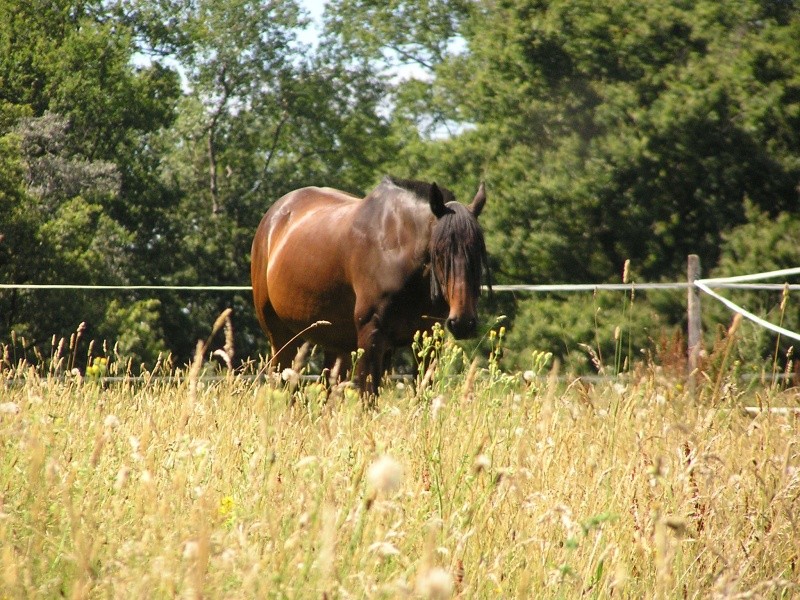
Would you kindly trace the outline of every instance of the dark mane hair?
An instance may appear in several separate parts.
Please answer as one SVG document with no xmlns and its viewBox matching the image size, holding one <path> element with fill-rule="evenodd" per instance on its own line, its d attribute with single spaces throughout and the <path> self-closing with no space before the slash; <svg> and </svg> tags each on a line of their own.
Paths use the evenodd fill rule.
<svg viewBox="0 0 800 600">
<path fill-rule="evenodd" d="M 482 276 L 485 271 L 488 287 L 491 293 L 491 285 L 488 256 L 483 234 L 477 220 L 466 207 L 456 202 L 452 202 L 447 205 L 449 212 L 440 218 L 433 230 L 431 240 L 431 262 L 433 267 L 431 277 L 431 295 L 434 300 L 442 295 L 441 287 L 446 285 L 454 273 L 457 258 L 462 257 L 466 266 L 466 274 L 471 293 L 476 296 L 480 294 Z M 437 281 L 436 266 L 441 268 L 443 281 Z"/>
<path fill-rule="evenodd" d="M 427 202 L 430 197 L 432 184 L 431 183 L 415 180 L 397 178 L 393 176 L 387 176 L 383 179 L 396 186 L 411 192 L 421 200 Z M 452 191 L 441 186 L 437 186 L 441 192 L 445 203 L 455 201 L 455 197 Z"/>
</svg>

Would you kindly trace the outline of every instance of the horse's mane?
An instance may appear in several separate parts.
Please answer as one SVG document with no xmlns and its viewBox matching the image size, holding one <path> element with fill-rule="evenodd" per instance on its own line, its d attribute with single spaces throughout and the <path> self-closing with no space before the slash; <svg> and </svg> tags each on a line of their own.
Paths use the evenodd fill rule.
<svg viewBox="0 0 800 600">
<path fill-rule="evenodd" d="M 428 202 L 430 197 L 432 185 L 431 183 L 415 180 L 397 178 L 393 176 L 385 176 L 383 182 L 392 184 L 398 187 L 408 191 L 415 195 L 421 201 Z M 441 186 L 437 186 L 441 192 L 445 203 L 455 201 L 455 197 L 452 191 Z"/>
</svg>

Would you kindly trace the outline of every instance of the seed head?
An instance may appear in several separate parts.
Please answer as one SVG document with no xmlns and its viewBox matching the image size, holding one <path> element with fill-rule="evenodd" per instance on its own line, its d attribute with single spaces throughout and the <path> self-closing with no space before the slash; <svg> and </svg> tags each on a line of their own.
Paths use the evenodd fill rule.
<svg viewBox="0 0 800 600">
<path fill-rule="evenodd" d="M 194 540 L 189 540 L 185 542 L 183 550 L 183 559 L 193 559 L 197 557 L 200 550 L 200 546 L 198 542 Z"/>
<path fill-rule="evenodd" d="M 442 395 L 438 395 L 432 400 L 431 405 L 431 410 L 432 416 L 435 420 L 437 418 L 441 410 L 445 405 L 444 397 Z"/>
<path fill-rule="evenodd" d="M 389 557 L 399 555 L 400 551 L 392 544 L 388 542 L 383 541 L 379 541 L 372 544 L 368 547 L 368 552 L 374 552 L 381 557 Z"/>
<path fill-rule="evenodd" d="M 487 470 L 491 467 L 491 461 L 487 455 L 483 454 L 478 454 L 480 455 L 476 456 L 473 465 L 473 469 L 476 473 Z"/>
</svg>

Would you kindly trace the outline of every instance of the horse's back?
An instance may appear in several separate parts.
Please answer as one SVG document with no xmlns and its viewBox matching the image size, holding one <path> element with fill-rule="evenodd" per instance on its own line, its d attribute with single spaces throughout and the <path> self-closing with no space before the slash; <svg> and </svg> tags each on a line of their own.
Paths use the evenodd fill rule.
<svg viewBox="0 0 800 600">
<path fill-rule="evenodd" d="M 294 191 L 284 196 L 271 206 L 260 223 L 254 243 L 260 245 L 262 250 L 266 250 L 268 261 L 273 262 L 285 258 L 295 258 L 302 249 L 315 250 L 326 245 L 330 246 L 334 240 L 341 238 L 352 223 L 352 214 L 361 200 L 355 196 L 330 188 L 306 187 Z M 308 251 L 300 253 L 308 256 Z"/>
<path fill-rule="evenodd" d="M 288 193 L 272 204 L 263 217 L 257 229 L 252 246 L 253 256 L 251 267 L 251 276 L 256 275 L 252 270 L 258 265 L 265 265 L 269 253 L 273 248 L 277 240 L 291 230 L 311 226 L 313 221 L 322 218 L 330 218 L 343 215 L 351 210 L 359 200 L 356 196 L 331 188 L 306 187 Z M 309 222 L 303 226 L 304 220 Z"/>
<path fill-rule="evenodd" d="M 259 230 L 265 227 L 274 229 L 282 220 L 291 219 L 296 219 L 312 211 L 317 212 L 338 211 L 352 207 L 355 203 L 361 200 L 357 197 L 333 188 L 321 187 L 304 187 L 288 193 L 275 202 L 267 211 L 259 226 Z"/>
</svg>

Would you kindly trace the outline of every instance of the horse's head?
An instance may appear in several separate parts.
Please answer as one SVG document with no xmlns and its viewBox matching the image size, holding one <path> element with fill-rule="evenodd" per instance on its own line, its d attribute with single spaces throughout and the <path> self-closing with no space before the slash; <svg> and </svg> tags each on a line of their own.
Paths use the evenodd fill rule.
<svg viewBox="0 0 800 600">
<path fill-rule="evenodd" d="M 457 339 L 474 336 L 477 329 L 477 301 L 480 294 L 482 273 L 485 267 L 488 271 L 488 261 L 483 234 L 477 219 L 486 203 L 485 187 L 482 182 L 470 205 L 466 206 L 454 201 L 445 203 L 441 190 L 434 183 L 430 189 L 430 206 L 437 219 L 433 228 L 430 245 L 431 265 L 431 287 L 433 298 L 442 297 L 449 306 L 449 314 L 446 320 L 447 327 Z"/>
</svg>

